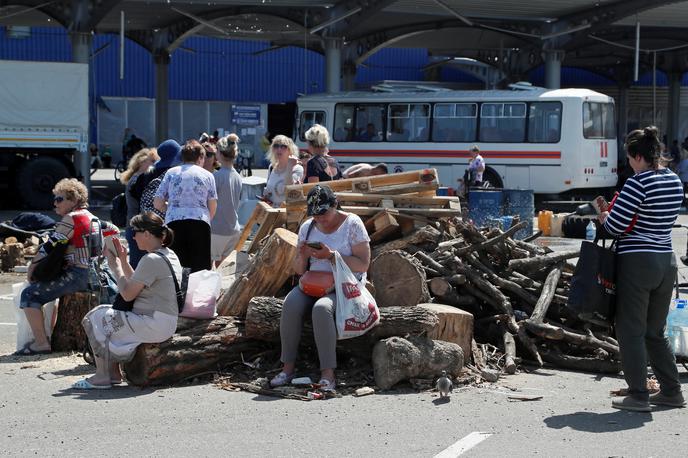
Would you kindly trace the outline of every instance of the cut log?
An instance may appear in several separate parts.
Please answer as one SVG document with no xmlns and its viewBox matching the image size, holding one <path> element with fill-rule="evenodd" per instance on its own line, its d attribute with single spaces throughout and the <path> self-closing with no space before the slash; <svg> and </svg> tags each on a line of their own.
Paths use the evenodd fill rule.
<svg viewBox="0 0 688 458">
<path fill-rule="evenodd" d="M 241 275 L 220 297 L 218 303 L 218 315 L 244 316 L 250 300 L 253 296 L 272 295 L 276 294 L 292 274 L 291 263 L 296 254 L 297 235 L 283 228 L 277 228 L 262 247 Z"/>
<path fill-rule="evenodd" d="M 508 374 L 515 374 L 517 367 L 515 360 L 516 356 L 516 348 L 515 341 L 512 335 L 503 323 L 500 323 L 499 326 L 503 341 L 505 354 L 505 360 L 504 371 Z"/>
<path fill-rule="evenodd" d="M 429 225 L 423 227 L 400 239 L 391 241 L 380 245 L 374 248 L 373 253 L 373 257 L 392 250 L 407 250 L 411 247 L 427 244 L 436 244 L 440 237 L 440 232 L 435 228 Z"/>
<path fill-rule="evenodd" d="M 394 216 L 392 216 L 388 210 L 382 210 L 366 221 L 365 226 L 370 236 L 370 243 L 375 244 L 396 236 L 401 232 L 400 226 Z"/>
<path fill-rule="evenodd" d="M 570 250 L 556 253 L 551 255 L 531 257 L 532 258 L 518 259 L 512 259 L 508 264 L 511 269 L 527 274 L 540 269 L 546 268 L 567 259 L 579 257 L 580 255 L 580 250 Z"/>
<path fill-rule="evenodd" d="M 0 247 L 0 269 L 3 271 L 12 271 L 13 268 L 18 265 L 24 265 L 24 244 L 16 242 L 15 238 L 13 243 L 6 243 Z"/>
<path fill-rule="evenodd" d="M 452 342 L 460 345 L 463 351 L 464 357 L 467 361 L 471 354 L 471 342 L 473 338 L 474 318 L 472 314 L 458 308 L 443 304 L 429 303 L 431 304 L 419 304 L 419 307 L 429 310 L 437 314 L 440 323 L 426 335 L 431 339 Z"/>
<path fill-rule="evenodd" d="M 621 370 L 621 363 L 618 361 L 595 358 L 596 357 L 582 357 L 563 354 L 560 350 L 554 350 L 545 349 L 541 351 L 543 360 L 562 368 L 590 372 L 612 374 L 618 374 Z"/>
<path fill-rule="evenodd" d="M 474 296 L 470 295 L 461 295 L 456 288 L 449 283 L 445 278 L 437 277 L 430 280 L 429 283 L 430 290 L 435 297 L 436 302 L 444 303 L 451 306 L 460 308 L 465 307 L 474 308 L 477 302 Z"/>
<path fill-rule="evenodd" d="M 429 333 L 439 325 L 440 320 L 436 312 L 427 309 L 416 307 L 401 307 L 391 306 L 380 309 L 380 321 L 378 325 L 365 335 L 372 339 L 379 339 L 394 336 L 403 336 L 409 334 Z M 268 342 L 280 342 L 279 326 L 283 300 L 272 297 L 255 297 L 250 301 L 245 320 L 245 332 L 247 337 Z M 304 337 L 309 338 L 312 332 L 308 325 L 304 329 Z M 348 339 L 339 342 L 344 343 L 357 340 L 358 339 Z"/>
<path fill-rule="evenodd" d="M 51 346 L 53 351 L 80 351 L 84 350 L 87 340 L 85 332 L 82 326 L 81 322 L 84 317 L 90 310 L 98 305 L 98 301 L 95 295 L 89 292 L 78 292 L 60 297 L 58 304 L 57 318 L 51 339 Z"/>
<path fill-rule="evenodd" d="M 369 269 L 370 281 L 375 285 L 376 293 L 375 298 L 379 307 L 396 306 L 415 306 L 420 303 L 429 302 L 430 296 L 426 282 L 426 275 L 421 263 L 401 250 L 395 250 L 378 255 L 372 262 Z"/>
<path fill-rule="evenodd" d="M 377 386 L 383 390 L 389 389 L 397 383 L 412 378 L 428 378 L 433 379 L 446 370 L 453 378 L 458 376 L 464 364 L 464 357 L 462 349 L 458 344 L 430 339 L 426 337 L 413 336 L 406 339 L 399 337 L 392 337 L 378 342 L 373 349 L 372 359 L 375 379 Z"/>
<path fill-rule="evenodd" d="M 170 385 L 191 377 L 220 369 L 223 364 L 242 360 L 242 352 L 245 359 L 250 359 L 251 355 L 266 350 L 266 344 L 246 338 L 235 318 L 221 316 L 211 320 L 186 320 L 181 317 L 176 335 L 161 344 L 143 344 L 139 346 L 133 360 L 123 365 L 127 381 L 131 384 L 140 386 L 159 385 Z"/>
</svg>

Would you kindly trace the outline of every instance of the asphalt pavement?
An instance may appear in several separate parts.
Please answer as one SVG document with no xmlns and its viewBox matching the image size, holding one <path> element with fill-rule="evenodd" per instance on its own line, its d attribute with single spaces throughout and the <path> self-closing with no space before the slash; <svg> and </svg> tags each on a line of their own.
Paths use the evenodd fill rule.
<svg viewBox="0 0 688 458">
<path fill-rule="evenodd" d="M 254 457 L 311 456 L 432 457 L 445 451 L 441 456 L 511 457 L 648 456 L 681 457 L 686 455 L 685 409 L 656 409 L 651 413 L 633 413 L 612 409 L 608 391 L 626 386 L 622 378 L 552 369 L 523 368 L 517 375 L 502 377 L 498 383 L 456 389 L 448 402 L 440 402 L 436 393 L 405 390 L 385 392 L 359 398 L 349 396 L 323 401 L 284 400 L 241 392 L 228 392 L 206 383 L 161 389 L 118 387 L 108 391 L 74 392 L 68 386 L 93 371 L 78 355 L 65 354 L 20 358 L 9 356 L 15 349 L 15 309 L 11 296 L 11 284 L 22 281 L 21 274 L 0 274 L 0 454 L 10 456 L 228 456 Z M 686 253 L 686 229 L 675 229 L 674 244 L 678 254 Z M 513 394 L 539 395 L 540 401 L 510 401 Z M 679 373 L 686 392 L 688 373 L 682 366 Z M 685 281 L 688 268 L 680 267 L 681 280 Z M 688 216 L 682 215 L 679 221 L 688 224 Z"/>
</svg>

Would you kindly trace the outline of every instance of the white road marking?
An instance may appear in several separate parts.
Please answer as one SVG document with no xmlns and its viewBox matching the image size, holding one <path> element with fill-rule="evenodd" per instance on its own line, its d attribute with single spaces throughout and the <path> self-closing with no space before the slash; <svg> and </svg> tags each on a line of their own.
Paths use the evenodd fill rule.
<svg viewBox="0 0 688 458">
<path fill-rule="evenodd" d="M 15 323 L 10 323 L 0 322 L 0 325 L 9 326 L 17 326 L 17 324 Z"/>
<path fill-rule="evenodd" d="M 488 438 L 492 435 L 491 433 L 479 432 L 472 432 L 441 452 L 434 456 L 434 458 L 454 458 L 459 456 Z"/>
</svg>

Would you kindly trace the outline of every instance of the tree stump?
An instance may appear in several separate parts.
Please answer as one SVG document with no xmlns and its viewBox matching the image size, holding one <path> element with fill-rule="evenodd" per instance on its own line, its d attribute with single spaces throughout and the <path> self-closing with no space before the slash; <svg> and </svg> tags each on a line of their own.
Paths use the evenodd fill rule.
<svg viewBox="0 0 688 458">
<path fill-rule="evenodd" d="M 465 359 L 470 358 L 471 352 L 471 343 L 473 338 L 474 318 L 472 314 L 463 310 L 448 305 L 430 303 L 426 304 L 420 304 L 419 307 L 432 311 L 437 314 L 440 323 L 431 331 L 426 336 L 432 339 L 456 343 L 461 346 Z"/>
<path fill-rule="evenodd" d="M 455 343 L 433 340 L 427 337 L 412 336 L 407 339 L 399 337 L 392 337 L 378 342 L 373 349 L 372 360 L 376 385 L 383 390 L 388 389 L 397 383 L 412 378 L 419 378 L 434 379 L 444 370 L 453 377 L 458 376 L 464 364 L 464 356 L 461 347 Z"/>
<path fill-rule="evenodd" d="M 395 250 L 378 255 L 371 263 L 369 270 L 371 281 L 375 285 L 376 294 L 375 298 L 380 309 L 391 305 L 411 307 L 430 300 L 430 296 L 426 282 L 426 273 L 419 261 L 402 251 Z"/>
<path fill-rule="evenodd" d="M 123 365 L 128 383 L 140 386 L 159 385 L 167 385 L 211 371 L 216 371 L 224 364 L 241 360 L 242 352 L 247 359 L 254 353 L 265 350 L 265 344 L 246 338 L 241 326 L 234 317 L 221 316 L 211 320 L 195 320 L 180 318 L 177 332 L 167 341 L 157 344 L 143 344 L 139 346 L 133 360 Z"/>
<path fill-rule="evenodd" d="M 0 247 L 0 270 L 7 272 L 12 271 L 13 268 L 18 265 L 24 265 L 24 247 L 22 243 L 16 243 L 16 238 L 14 243 L 6 243 Z"/>
<path fill-rule="evenodd" d="M 98 299 L 93 293 L 87 292 L 79 292 L 67 295 L 59 298 L 57 313 L 57 318 L 51 339 L 52 351 L 82 351 L 86 345 L 87 338 L 81 322 L 84 317 L 90 310 L 98 305 Z"/>
<path fill-rule="evenodd" d="M 283 228 L 277 228 L 249 264 L 246 269 L 226 291 L 220 296 L 217 309 L 219 315 L 245 316 L 249 301 L 255 296 L 268 296 L 276 294 L 293 273 L 291 266 L 292 260 L 296 255 L 297 235 Z"/>
</svg>

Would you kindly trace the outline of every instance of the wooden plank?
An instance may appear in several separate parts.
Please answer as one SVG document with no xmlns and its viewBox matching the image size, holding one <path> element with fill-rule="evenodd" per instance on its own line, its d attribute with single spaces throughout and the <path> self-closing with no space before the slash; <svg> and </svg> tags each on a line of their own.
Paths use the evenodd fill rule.
<svg viewBox="0 0 688 458">
<path fill-rule="evenodd" d="M 393 212 L 409 216 L 414 215 L 436 218 L 446 217 L 461 216 L 461 211 L 454 209 L 447 209 L 403 208 L 394 208 Z M 379 207 L 344 206 L 342 206 L 342 209 L 347 212 L 351 212 L 360 216 L 372 216 L 385 208 Z"/>
<path fill-rule="evenodd" d="M 380 193 L 375 189 L 412 184 L 422 184 L 426 186 L 424 190 L 434 186 L 434 189 L 439 186 L 437 171 L 434 169 L 423 169 L 413 171 L 367 177 L 337 180 L 320 183 L 311 183 L 286 186 L 286 201 L 288 206 L 290 201 L 304 199 L 308 192 L 317 184 L 325 184 L 331 188 L 334 192 L 373 192 Z"/>
<path fill-rule="evenodd" d="M 242 251 L 244 245 L 250 236 L 253 225 L 257 222 L 258 216 L 261 212 L 258 204 L 246 223 L 239 239 L 236 244 L 234 248 L 237 251 Z"/>
<path fill-rule="evenodd" d="M 365 223 L 366 228 L 370 235 L 371 243 L 376 243 L 387 239 L 400 232 L 400 226 L 396 219 L 391 215 L 389 211 L 383 210 L 376 214 Z"/>
<path fill-rule="evenodd" d="M 269 209 L 272 210 L 278 210 L 276 211 L 267 211 L 264 216 L 262 220 L 258 222 L 260 226 L 254 237 L 253 241 L 249 247 L 248 252 L 250 254 L 256 252 L 262 240 L 270 235 L 275 227 L 275 223 L 277 220 L 280 213 L 278 209 Z M 283 212 L 286 214 L 286 211 Z"/>
</svg>

